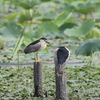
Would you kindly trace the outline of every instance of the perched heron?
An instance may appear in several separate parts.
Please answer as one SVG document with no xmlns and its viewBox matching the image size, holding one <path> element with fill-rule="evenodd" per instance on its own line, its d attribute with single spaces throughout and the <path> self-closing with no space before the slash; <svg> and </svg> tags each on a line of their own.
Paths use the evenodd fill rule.
<svg viewBox="0 0 100 100">
<path fill-rule="evenodd" d="M 55 50 L 55 59 L 54 57 L 55 64 L 59 65 L 60 68 L 56 68 L 59 69 L 59 72 L 63 72 L 64 66 L 66 65 L 68 58 L 70 54 L 70 53 L 69 49 L 63 46 L 58 48 Z"/>
<path fill-rule="evenodd" d="M 35 56 L 34 56 L 36 63 L 38 60 L 38 51 L 40 51 L 46 48 L 47 44 L 50 44 L 47 40 L 46 38 L 40 38 L 40 39 L 35 41 L 31 43 L 24 49 L 24 53 L 26 54 L 30 53 L 35 52 Z"/>
</svg>

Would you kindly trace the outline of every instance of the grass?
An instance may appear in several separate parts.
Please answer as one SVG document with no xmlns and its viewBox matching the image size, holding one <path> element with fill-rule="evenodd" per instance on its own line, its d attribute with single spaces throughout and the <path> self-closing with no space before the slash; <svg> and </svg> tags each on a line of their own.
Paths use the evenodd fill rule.
<svg viewBox="0 0 100 100">
<path fill-rule="evenodd" d="M 41 99 L 42 98 L 38 98 L 34 97 L 34 91 L 33 86 L 34 88 L 33 77 L 34 79 L 33 72 L 33 67 L 29 66 L 25 67 L 20 66 L 20 70 L 18 70 L 18 68 L 14 66 L 12 67 L 0 67 L 1 74 L 0 77 L 0 96 L 1 100 L 54 100 L 55 96 L 55 80 L 54 67 L 43 66 L 43 89 L 44 95 L 47 91 L 49 96 L 46 99 L 45 97 Z M 96 68 L 95 66 L 86 66 L 86 65 L 82 67 L 78 66 L 73 67 L 73 66 L 68 65 L 66 69 L 67 77 L 67 83 L 66 81 L 67 86 L 68 96 L 69 100 L 100 100 L 100 68 Z"/>
</svg>

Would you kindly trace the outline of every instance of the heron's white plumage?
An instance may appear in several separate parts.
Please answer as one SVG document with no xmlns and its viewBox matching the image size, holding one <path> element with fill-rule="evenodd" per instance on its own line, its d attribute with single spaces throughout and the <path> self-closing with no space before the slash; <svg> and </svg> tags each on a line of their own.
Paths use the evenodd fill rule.
<svg viewBox="0 0 100 100">
<path fill-rule="evenodd" d="M 39 51 L 45 49 L 47 45 L 47 43 L 43 40 L 41 38 L 40 42 L 41 46 L 39 49 Z"/>
</svg>

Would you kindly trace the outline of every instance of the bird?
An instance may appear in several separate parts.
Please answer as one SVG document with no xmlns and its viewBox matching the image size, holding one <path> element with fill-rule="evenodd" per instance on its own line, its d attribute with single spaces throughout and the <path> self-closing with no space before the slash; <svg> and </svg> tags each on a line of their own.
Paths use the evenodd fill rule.
<svg viewBox="0 0 100 100">
<path fill-rule="evenodd" d="M 34 52 L 35 53 L 34 57 L 36 62 L 38 62 L 38 52 L 45 49 L 47 45 L 47 44 L 51 44 L 47 41 L 47 39 L 43 37 L 31 43 L 24 49 L 24 53 L 27 54 Z"/>
<path fill-rule="evenodd" d="M 56 68 L 60 70 L 57 71 L 62 72 L 63 70 L 65 65 L 66 65 L 68 58 L 70 54 L 70 53 L 69 49 L 63 46 L 60 47 L 55 50 L 55 55 L 54 60 L 55 64 L 59 65 L 58 66 L 56 66 L 60 68 Z"/>
</svg>

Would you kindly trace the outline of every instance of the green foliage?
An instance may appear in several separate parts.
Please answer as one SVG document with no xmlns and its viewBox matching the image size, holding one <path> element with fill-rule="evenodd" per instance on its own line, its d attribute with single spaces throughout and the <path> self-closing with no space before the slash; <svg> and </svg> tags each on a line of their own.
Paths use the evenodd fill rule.
<svg viewBox="0 0 100 100">
<path fill-rule="evenodd" d="M 76 26 L 78 26 L 74 23 L 65 23 L 59 27 L 60 32 L 62 33 L 63 31 L 63 34 L 66 29 L 70 29 Z"/>
<path fill-rule="evenodd" d="M 44 29 L 46 29 L 44 27 L 40 27 L 33 35 L 34 38 L 41 38 L 42 37 L 44 33 Z"/>
<path fill-rule="evenodd" d="M 21 13 L 19 18 L 18 21 L 20 23 L 22 23 L 26 21 L 32 21 L 33 18 L 39 16 L 40 16 L 39 12 L 38 12 L 33 9 L 28 9 L 30 10 L 26 10 Z"/>
<path fill-rule="evenodd" d="M 20 0 L 22 1 L 18 0 L 12 0 L 13 4 L 15 4 L 17 6 L 22 7 L 22 8 L 27 10 L 32 9 L 35 5 L 39 4 L 39 0 L 35 1 L 36 0 Z"/>
<path fill-rule="evenodd" d="M 6 19 L 10 21 L 10 20 L 14 20 L 19 14 L 20 13 L 14 12 L 10 14 L 6 17 L 4 18 Z"/>
<path fill-rule="evenodd" d="M 69 12 L 63 11 L 65 12 L 63 12 L 56 18 L 54 22 L 58 25 L 60 26 L 61 25 L 68 20 L 68 19 L 71 15 L 71 13 Z"/>
<path fill-rule="evenodd" d="M 82 25 L 75 27 L 71 29 L 67 29 L 63 32 L 67 35 L 70 36 L 79 37 L 83 37 L 87 35 L 89 31 L 90 32 L 94 26 L 95 22 L 94 24 L 94 21 L 90 20 L 87 20 L 83 22 Z"/>
<path fill-rule="evenodd" d="M 27 46 L 28 44 L 36 40 L 37 39 L 41 38 L 43 36 L 44 32 L 44 27 L 36 27 L 34 30 L 34 32 L 30 32 L 30 31 L 25 34 L 24 37 L 23 43 Z"/>
<path fill-rule="evenodd" d="M 93 1 L 95 0 L 88 0 L 92 3 L 95 3 L 100 4 L 100 1 L 98 0 Z"/>
<path fill-rule="evenodd" d="M 96 9 L 97 6 L 96 3 L 92 3 L 91 1 L 81 2 L 83 1 L 76 1 L 78 2 L 73 2 L 72 4 L 74 8 L 74 11 L 84 14 L 87 14 L 91 12 L 95 9 Z"/>
<path fill-rule="evenodd" d="M 94 28 L 88 33 L 84 39 L 87 40 L 85 39 L 96 38 L 100 38 L 100 32 L 96 27 Z"/>
<path fill-rule="evenodd" d="M 43 2 L 48 2 L 53 0 L 40 0 Z"/>
<path fill-rule="evenodd" d="M 100 51 L 100 38 L 92 38 L 94 39 L 89 39 L 83 42 L 77 49 L 75 53 L 77 54 L 75 55 L 84 55 L 89 56 L 93 53 L 97 51 Z"/>
<path fill-rule="evenodd" d="M 11 22 L 7 23 L 4 23 L 4 24 L 0 26 L 3 27 L 2 32 L 1 30 L 0 35 L 4 38 L 11 38 L 9 39 L 14 38 L 18 38 L 19 37 L 21 33 L 21 28 L 22 30 L 21 26 L 15 23 Z"/>
<path fill-rule="evenodd" d="M 17 53 L 21 46 L 21 45 L 23 42 L 24 37 L 23 36 L 19 38 L 18 38 L 13 51 L 12 57 L 14 57 Z"/>
<path fill-rule="evenodd" d="M 34 88 L 33 77 L 34 79 L 33 72 L 33 67 L 27 66 L 28 67 L 21 66 L 19 71 L 18 72 L 17 67 L 13 66 L 14 67 L 0 67 L 1 72 L 0 79 L 0 86 L 3 88 L 0 88 L 1 93 L 0 96 L 1 99 L 15 99 L 15 98 L 20 100 L 24 99 L 23 100 L 29 99 L 27 100 L 41 100 L 40 98 L 36 97 L 34 97 L 33 86 Z M 91 99 L 89 98 L 95 99 L 94 95 L 96 95 L 97 98 L 99 98 L 100 89 L 98 89 L 99 87 L 99 83 L 100 75 L 98 74 L 100 69 L 100 68 L 96 68 L 94 65 L 93 67 L 87 66 L 82 67 L 78 66 L 70 66 L 68 64 L 66 69 L 67 71 L 67 82 L 68 93 L 68 97 L 70 100 L 74 98 L 74 99 L 79 100 L 81 100 L 82 97 L 83 99 L 84 100 L 87 98 Z M 43 66 L 43 94 L 48 93 L 48 97 L 46 99 L 45 97 L 42 99 L 47 100 L 54 100 L 55 96 L 55 80 L 54 67 Z"/>
<path fill-rule="evenodd" d="M 50 39 L 51 46 L 40 52 L 40 58 L 43 58 L 43 60 L 48 61 L 52 61 L 53 57 L 54 48 L 56 48 L 59 46 L 63 46 L 63 45 L 69 48 L 71 52 L 71 55 L 74 55 L 74 50 L 77 56 L 78 55 L 82 55 L 91 56 L 93 52 L 100 51 L 100 28 L 99 21 L 99 17 L 98 13 L 99 13 L 98 7 L 100 6 L 100 0 L 44 0 L 0 0 L 0 7 L 1 5 L 0 14 L 0 42 L 1 46 L 0 47 L 0 55 L 1 53 L 0 59 L 1 57 L 0 62 L 4 63 L 10 61 L 15 62 L 21 60 L 21 62 L 28 62 L 34 59 L 32 54 L 28 55 L 25 55 L 22 53 L 19 54 L 20 57 L 18 58 L 15 56 L 20 49 L 21 47 L 22 49 L 30 43 L 41 37 L 46 37 L 49 41 Z M 0 77 L 1 84 L 0 85 L 1 86 L 0 91 L 2 91 L 0 95 L 0 99 L 6 100 L 5 99 L 31 100 L 34 98 L 34 100 L 40 100 L 40 98 L 35 98 L 33 96 L 33 74 L 32 69 L 29 65 L 28 67 L 20 67 L 20 69 L 18 72 L 17 67 L 10 67 L 8 68 L 0 67 L 1 74 Z M 81 64 L 80 66 L 67 66 L 68 75 L 67 75 L 68 94 L 69 100 L 76 100 L 95 99 L 95 94 L 99 99 L 99 92 L 100 94 L 99 85 L 98 86 L 100 77 L 99 76 L 100 72 L 98 71 L 100 67 L 98 67 L 100 64 L 95 65 L 94 67 L 89 66 L 85 66 L 80 68 Z M 54 68 L 49 67 L 44 65 L 43 70 L 44 73 L 43 78 L 43 88 L 44 94 L 47 90 L 49 97 L 43 99 L 47 100 L 54 100 L 55 96 L 55 79 Z M 10 46 L 7 46 L 8 42 L 4 42 L 6 38 L 6 41 L 10 40 Z M 70 61 L 73 59 L 75 61 L 79 60 L 76 58 L 71 58 Z M 77 45 L 81 42 L 80 46 L 77 49 Z M 48 50 L 50 54 L 45 54 Z M 9 58 L 13 55 L 13 59 Z M 92 59 L 88 59 L 87 62 L 88 62 Z M 82 40 L 87 40 L 85 41 L 80 41 Z M 87 19 L 91 19 L 92 20 L 87 20 Z M 14 41 L 11 40 L 14 39 Z M 21 59 L 24 58 L 24 60 Z M 84 17 L 85 14 L 85 19 Z M 82 19 L 84 18 L 85 20 Z"/>
<path fill-rule="evenodd" d="M 2 5 L 4 0 L 0 0 L 0 5 Z"/>
<path fill-rule="evenodd" d="M 25 9 L 30 9 L 34 6 L 32 2 L 28 3 L 30 4 L 23 2 L 19 4 L 16 6 L 20 6 Z"/>
<path fill-rule="evenodd" d="M 49 21 L 54 20 L 57 16 L 58 15 L 54 12 L 48 12 L 44 14 L 42 19 L 40 20 L 45 21 Z"/>
<path fill-rule="evenodd" d="M 44 27 L 44 31 L 46 34 L 51 33 L 59 33 L 59 31 L 58 27 L 54 22 L 46 21 L 47 22 L 41 22 L 43 23 L 39 24 L 39 27 Z"/>
</svg>

